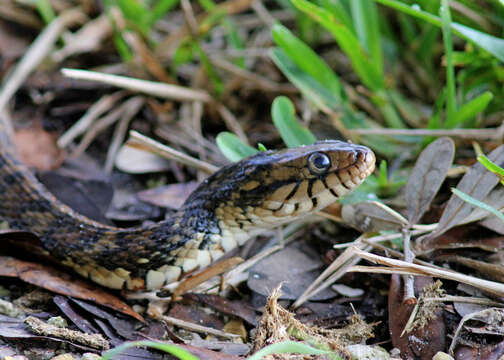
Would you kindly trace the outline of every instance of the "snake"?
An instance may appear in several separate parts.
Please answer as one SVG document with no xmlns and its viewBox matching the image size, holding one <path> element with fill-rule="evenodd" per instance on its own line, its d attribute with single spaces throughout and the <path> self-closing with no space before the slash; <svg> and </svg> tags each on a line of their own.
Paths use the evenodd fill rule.
<svg viewBox="0 0 504 360">
<path fill-rule="evenodd" d="M 154 290 L 178 280 L 185 274 L 207 266 L 258 233 L 307 216 L 329 205 L 359 186 L 374 171 L 375 157 L 373 151 L 364 146 L 336 140 L 319 141 L 309 145 L 275 151 L 263 151 L 237 162 L 224 166 L 204 180 L 188 197 L 182 206 L 163 220 L 149 225 L 130 228 L 120 228 L 99 223 L 80 214 L 57 199 L 18 158 L 10 133 L 0 125 L 0 221 L 11 230 L 29 231 L 39 238 L 44 252 L 63 265 L 69 267 L 82 276 L 108 288 L 131 290 Z"/>
</svg>

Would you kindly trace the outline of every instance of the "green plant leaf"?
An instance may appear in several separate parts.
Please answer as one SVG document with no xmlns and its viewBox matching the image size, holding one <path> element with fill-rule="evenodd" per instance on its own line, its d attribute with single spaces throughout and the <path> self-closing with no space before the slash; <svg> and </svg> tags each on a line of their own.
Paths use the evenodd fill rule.
<svg viewBox="0 0 504 360">
<path fill-rule="evenodd" d="M 386 160 L 382 160 L 380 163 L 379 167 L 379 171 L 377 180 L 379 188 L 380 187 L 385 187 L 388 185 L 387 164 Z"/>
<path fill-rule="evenodd" d="M 280 134 L 285 144 L 289 147 L 294 147 L 312 144 L 316 141 L 316 137 L 305 127 L 299 123 L 295 116 L 295 111 L 294 106 L 288 98 L 283 96 L 278 96 L 273 102 L 271 112 L 273 122 Z"/>
<path fill-rule="evenodd" d="M 228 159 L 233 162 L 238 161 L 246 157 L 256 154 L 258 150 L 242 142 L 235 134 L 228 132 L 222 132 L 217 135 L 216 139 L 216 143 L 219 149 L 224 155 Z"/>
<path fill-rule="evenodd" d="M 338 98 L 312 77 L 297 66 L 281 48 L 274 48 L 271 53 L 271 57 L 273 61 L 288 79 L 293 84 L 302 92 L 304 96 L 314 103 L 316 107 L 323 110 L 326 109 L 334 110 L 338 108 L 339 104 Z"/>
<path fill-rule="evenodd" d="M 279 24 L 275 24 L 272 29 L 272 35 L 275 42 L 284 52 L 299 68 L 307 73 L 333 94 L 337 101 L 341 101 L 342 93 L 342 88 L 339 79 L 324 61 L 308 46 L 302 41 L 296 37 L 285 27 Z"/>
<path fill-rule="evenodd" d="M 127 349 L 132 347 L 136 347 L 143 346 L 160 350 L 175 356 L 182 360 L 199 360 L 198 358 L 187 351 L 181 348 L 174 345 L 155 342 L 153 341 L 138 341 L 134 342 L 126 342 L 115 348 L 106 352 L 102 357 L 101 360 L 112 360 L 122 352 Z"/>
<path fill-rule="evenodd" d="M 479 113 L 485 110 L 488 105 L 493 99 L 493 94 L 489 91 L 487 91 L 482 94 L 471 100 L 462 106 L 458 110 L 453 117 L 453 121 L 451 122 L 447 121 L 445 125 L 449 128 L 454 127 L 461 124 L 477 115 Z"/>
<path fill-rule="evenodd" d="M 480 201 L 461 191 L 455 188 L 452 188 L 451 191 L 460 198 L 464 201 L 489 212 L 496 216 L 501 220 L 504 221 L 504 214 L 503 214 L 498 210 L 481 201 Z"/>
<path fill-rule="evenodd" d="M 268 346 L 260 350 L 247 359 L 250 360 L 259 360 L 263 358 L 267 355 L 274 354 L 290 353 L 294 353 L 312 355 L 325 355 L 327 356 L 332 355 L 329 351 L 325 351 L 317 349 L 303 343 L 292 341 L 283 341 L 285 342 L 276 343 Z M 342 359 L 338 356 L 336 357 L 330 357 L 336 359 Z"/>
<path fill-rule="evenodd" d="M 499 177 L 501 184 L 503 184 L 504 186 L 504 169 L 493 162 L 487 157 L 483 154 L 479 156 L 478 156 L 477 160 L 482 164 L 490 171 Z"/>
<path fill-rule="evenodd" d="M 54 11 L 49 0 L 37 0 L 36 3 L 37 9 L 40 15 L 46 24 L 50 23 L 56 16 Z"/>
<path fill-rule="evenodd" d="M 471 42 L 475 45 L 487 51 L 493 55 L 498 59 L 504 62 L 504 39 L 498 38 L 455 22 L 452 22 L 450 26 L 452 30 L 454 30 L 457 35 Z M 442 24 L 440 18 L 418 8 L 418 6 L 410 6 L 397 0 L 373 0 L 379 3 L 393 8 L 420 19 L 428 22 L 441 28 Z"/>
<path fill-rule="evenodd" d="M 179 0 L 159 0 L 155 5 L 148 13 L 146 16 L 146 20 L 145 20 L 148 25 L 151 26 L 159 19 L 176 6 L 179 2 Z"/>
</svg>

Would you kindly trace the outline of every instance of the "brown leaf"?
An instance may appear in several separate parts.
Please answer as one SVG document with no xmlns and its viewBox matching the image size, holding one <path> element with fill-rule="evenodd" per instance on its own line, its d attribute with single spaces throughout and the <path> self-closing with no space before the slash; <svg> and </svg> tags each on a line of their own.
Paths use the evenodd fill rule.
<svg viewBox="0 0 504 360">
<path fill-rule="evenodd" d="M 229 300 L 217 295 L 207 294 L 199 294 L 191 293 L 184 295 L 184 299 L 189 299 L 193 301 L 200 302 L 212 307 L 220 312 L 238 317 L 242 319 L 255 326 L 258 324 L 255 311 L 247 302 L 236 300 L 235 301 Z"/>
<path fill-rule="evenodd" d="M 434 197 L 437 193 L 446 176 L 448 170 L 452 164 L 455 150 L 453 141 L 447 137 L 443 137 L 438 139 L 425 148 L 419 156 L 413 169 L 410 174 L 406 188 L 406 200 L 408 211 L 408 217 L 410 225 L 416 224 L 420 219 L 429 206 Z"/>
<path fill-rule="evenodd" d="M 166 207 L 176 209 L 180 208 L 190 194 L 195 190 L 199 183 L 194 181 L 184 183 L 177 183 L 159 187 L 139 192 L 137 195 L 140 200 L 161 207 Z"/>
<path fill-rule="evenodd" d="M 401 276 L 395 274 L 391 276 L 388 307 L 389 309 L 389 322 L 392 344 L 400 350 L 402 359 L 431 359 L 437 352 L 445 350 L 445 325 L 442 317 L 441 312 L 424 327 L 416 329 L 409 333 L 405 333 L 401 335 L 415 306 L 403 302 L 403 284 Z M 415 293 L 419 293 L 424 287 L 432 282 L 432 278 L 424 277 L 415 277 Z"/>
<path fill-rule="evenodd" d="M 224 326 L 224 322 L 220 318 L 214 314 L 210 314 L 206 312 L 201 308 L 195 305 L 184 305 L 179 303 L 175 303 L 170 310 L 168 314 L 170 316 L 187 322 L 196 324 L 215 329 L 222 330 Z"/>
<path fill-rule="evenodd" d="M 397 230 L 408 225 L 407 220 L 398 213 L 387 206 L 381 203 L 373 201 L 374 202 L 366 202 L 350 205 L 344 205 L 342 209 L 342 217 L 345 222 L 357 229 L 364 232 L 372 232 L 386 230 Z"/>
<path fill-rule="evenodd" d="M 129 306 L 110 293 L 88 282 L 75 278 L 68 273 L 59 270 L 50 266 L 24 261 L 18 260 L 14 258 L 5 256 L 0 256 L 0 276 L 12 277 L 16 277 L 26 282 L 43 288 L 59 294 L 77 298 L 94 302 L 130 316 L 144 323 L 143 318 Z"/>
<path fill-rule="evenodd" d="M 420 240 L 420 246 L 421 250 L 429 249 L 429 242 L 430 242 L 451 228 L 462 223 L 471 213 L 474 208 L 474 206 L 464 201 L 454 194 L 453 194 L 448 202 L 439 222 L 439 224 L 435 231 Z M 477 200 L 481 200 L 485 198 L 493 188 L 499 181 L 498 177 L 494 174 L 486 169 L 482 164 L 478 162 L 470 168 L 457 185 L 457 189 L 471 196 Z M 504 145 L 501 145 L 489 154 L 488 158 L 499 166 L 504 166 Z"/>
<path fill-rule="evenodd" d="M 40 125 L 35 125 L 30 128 L 22 129 L 15 132 L 14 138 L 14 142 L 20 158 L 23 163 L 30 167 L 34 167 L 40 170 L 50 170 L 59 167 L 63 159 L 61 151 L 56 144 L 56 137 L 42 129 Z"/>
</svg>

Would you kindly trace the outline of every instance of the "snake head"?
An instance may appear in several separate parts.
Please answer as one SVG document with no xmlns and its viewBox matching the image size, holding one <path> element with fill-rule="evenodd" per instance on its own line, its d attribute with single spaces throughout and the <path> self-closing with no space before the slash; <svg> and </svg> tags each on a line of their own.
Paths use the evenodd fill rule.
<svg viewBox="0 0 504 360">
<path fill-rule="evenodd" d="M 243 228 L 259 228 L 272 227 L 308 215 L 325 207 L 356 188 L 375 168 L 375 154 L 367 147 L 334 140 L 316 142 L 311 145 L 277 151 L 262 152 L 233 164 L 226 166 L 210 177 L 191 196 L 186 203 L 198 203 L 197 199 L 207 199 L 205 207 L 211 211 L 215 212 L 220 219 L 232 226 Z"/>
</svg>

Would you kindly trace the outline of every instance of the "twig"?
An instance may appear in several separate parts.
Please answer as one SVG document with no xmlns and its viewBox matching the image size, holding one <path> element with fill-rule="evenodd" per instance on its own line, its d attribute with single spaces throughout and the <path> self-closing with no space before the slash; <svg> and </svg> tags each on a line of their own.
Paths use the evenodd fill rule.
<svg viewBox="0 0 504 360">
<path fill-rule="evenodd" d="M 109 174 L 111 173 L 113 168 L 115 159 L 120 147 L 123 142 L 127 132 L 130 122 L 133 118 L 138 112 L 141 108 L 145 102 L 145 98 L 141 96 L 137 96 L 129 100 L 128 106 L 125 109 L 122 115 L 121 120 L 117 126 L 114 133 L 111 143 L 108 150 L 104 168 L 106 173 Z"/>
<path fill-rule="evenodd" d="M 218 167 L 203 161 L 194 158 L 188 155 L 178 151 L 166 145 L 164 145 L 135 131 L 130 131 L 130 139 L 127 144 L 134 147 L 152 152 L 168 159 L 177 161 L 188 166 L 190 166 L 205 172 L 211 174 L 217 171 Z"/>
<path fill-rule="evenodd" d="M 239 335 L 229 333 L 219 330 L 199 325 L 178 319 L 173 317 L 167 316 L 162 316 L 162 319 L 169 324 L 177 326 L 183 328 L 187 330 L 214 335 L 231 339 L 235 339 L 241 336 Z"/>
<path fill-rule="evenodd" d="M 215 56 L 211 56 L 211 61 L 215 66 L 224 70 L 240 78 L 248 81 L 257 85 L 261 90 L 274 92 L 289 93 L 299 93 L 299 90 L 293 86 L 289 84 L 278 84 L 266 78 L 249 71 L 238 66 L 219 57 Z"/>
<path fill-rule="evenodd" d="M 358 244 L 348 248 L 333 261 L 314 281 L 299 297 L 292 306 L 293 310 L 298 307 L 323 290 L 328 287 L 346 273 L 348 268 L 356 264 L 361 260 L 354 256 L 352 249 L 356 246 L 360 246 L 368 250 L 370 247 L 360 243 L 361 236 L 353 243 Z"/>
<path fill-rule="evenodd" d="M 459 282 L 470 285 L 479 289 L 496 295 L 501 297 L 504 296 L 504 284 L 477 278 L 452 271 L 449 271 L 435 267 L 429 267 L 415 264 L 411 264 L 401 260 L 391 259 L 366 252 L 356 247 L 351 247 L 353 254 L 365 259 L 371 262 L 393 267 L 396 273 L 407 274 L 419 276 L 429 276 L 442 278 Z M 373 267 L 366 267 L 372 272 L 377 272 L 381 268 Z M 362 269 L 358 270 L 359 267 L 353 267 L 353 268 L 349 270 L 363 272 Z"/>
<path fill-rule="evenodd" d="M 116 75 L 102 73 L 90 71 L 65 68 L 61 70 L 63 75 L 76 79 L 100 82 L 106 84 L 115 86 L 137 92 L 141 92 L 153 96 L 183 101 L 195 101 L 210 102 L 212 99 L 210 95 L 206 92 L 201 90 L 194 90 L 181 86 L 156 82 Z"/>
<path fill-rule="evenodd" d="M 102 97 L 90 107 L 83 116 L 58 139 L 57 144 L 61 149 L 67 146 L 77 137 L 84 133 L 89 126 L 101 115 L 107 111 L 120 99 L 126 94 L 121 91 L 115 93 L 110 95 L 106 95 Z"/>
<path fill-rule="evenodd" d="M 4 80 L 3 85 L 0 91 L 0 113 L 2 113 L 6 105 L 28 76 L 42 61 L 53 49 L 53 45 L 65 28 L 78 22 L 84 22 L 86 18 L 82 11 L 74 9 L 63 12 L 59 17 L 55 19 L 45 28 L 31 45 L 11 74 Z"/>
<path fill-rule="evenodd" d="M 396 135 L 417 136 L 449 136 L 458 137 L 464 139 L 479 139 L 484 140 L 488 139 L 493 140 L 501 140 L 504 135 L 504 128 L 502 125 L 497 128 L 487 129 L 448 129 L 444 130 L 414 129 L 354 129 L 348 130 L 349 133 L 357 135 L 388 135 L 392 136 Z"/>
<path fill-rule="evenodd" d="M 251 5 L 251 7 L 262 21 L 263 21 L 266 26 L 270 28 L 276 23 L 276 19 L 271 15 L 267 9 L 266 9 L 261 0 L 254 0 Z"/>
<path fill-rule="evenodd" d="M 229 130 L 236 134 L 245 144 L 249 144 L 248 139 L 242 127 L 235 117 L 228 109 L 228 108 L 221 104 L 217 104 L 217 110 L 221 116 Z"/>
<path fill-rule="evenodd" d="M 423 298 L 423 301 L 428 302 L 426 301 L 439 302 L 453 302 L 462 303 L 475 304 L 484 306 L 495 307 L 504 307 L 504 303 L 491 300 L 487 298 L 477 297 L 456 296 L 450 295 L 446 295 L 441 297 L 435 297 Z"/>
<path fill-rule="evenodd" d="M 404 287 L 404 291 L 403 302 L 409 304 L 416 303 L 416 299 L 414 291 L 414 277 L 410 275 L 406 275 L 403 277 Z M 414 254 L 412 251 L 410 246 L 411 234 L 410 230 L 407 228 L 403 228 L 402 231 L 403 242 L 404 254 L 404 260 L 409 263 L 413 263 L 414 258 Z"/>
</svg>

